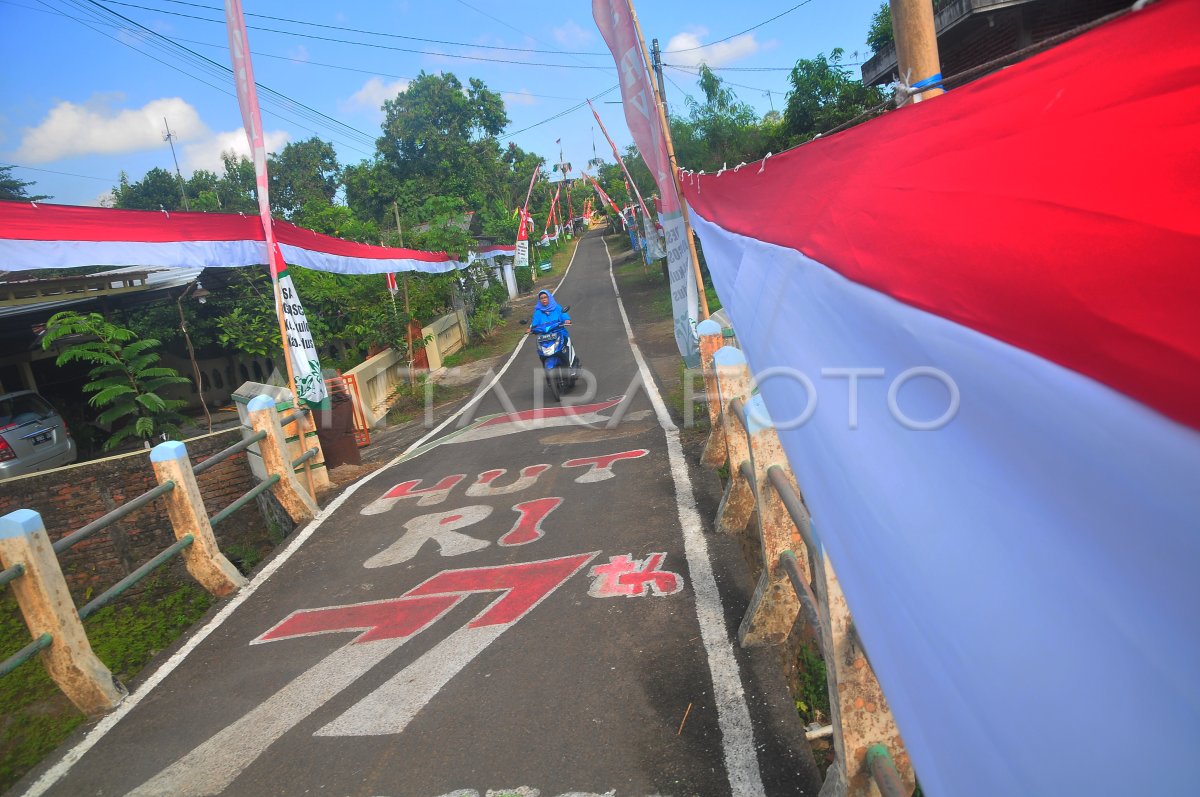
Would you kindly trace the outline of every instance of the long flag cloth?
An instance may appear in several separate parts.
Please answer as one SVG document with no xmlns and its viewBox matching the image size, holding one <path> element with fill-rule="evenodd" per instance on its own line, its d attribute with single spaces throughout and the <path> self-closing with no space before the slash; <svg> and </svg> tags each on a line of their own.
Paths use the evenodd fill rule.
<svg viewBox="0 0 1200 797">
<path fill-rule="evenodd" d="M 0 202 L 0 268 L 11 270 L 89 266 L 129 266 L 194 268 L 262 265 L 268 262 L 263 226 L 258 217 L 235 214 L 122 210 L 19 202 Z M 347 274 L 367 274 L 408 271 L 440 274 L 454 270 L 460 263 L 448 254 L 360 244 L 316 233 L 282 221 L 274 221 L 275 236 L 286 262 L 312 269 Z"/>
<path fill-rule="evenodd" d="M 1200 48 L 1186 31 L 1200 31 L 1200 2 L 1161 0 L 1024 62 L 935 99 L 723 175 L 683 179 L 714 282 L 754 372 L 776 369 L 760 386 L 791 463 L 927 795 L 1194 795 L 1197 781 L 1188 767 L 1200 738 L 1200 191 Z M 847 369 L 870 369 L 857 380 L 857 422 L 851 422 Z M 1119 736 L 1119 756 L 1103 752 Z M 903 380 L 912 367 L 932 371 Z"/>
</svg>

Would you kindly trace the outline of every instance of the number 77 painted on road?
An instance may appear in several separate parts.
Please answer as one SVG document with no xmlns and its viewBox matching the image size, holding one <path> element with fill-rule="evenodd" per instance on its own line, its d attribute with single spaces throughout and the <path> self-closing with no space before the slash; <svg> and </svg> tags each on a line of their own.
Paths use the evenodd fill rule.
<svg viewBox="0 0 1200 797">
<path fill-rule="evenodd" d="M 359 632 L 352 641 L 334 651 L 255 708 L 131 792 L 130 796 L 169 795 L 196 797 L 219 794 L 272 743 L 408 641 L 432 625 L 470 594 L 500 592 L 500 596 L 471 620 L 315 734 L 320 736 L 373 735 L 400 733 L 417 712 L 457 673 L 486 647 L 598 555 L 599 551 L 520 564 L 443 571 L 395 599 L 360 604 L 296 611 L 252 642 L 259 644 L 318 634 Z"/>
</svg>

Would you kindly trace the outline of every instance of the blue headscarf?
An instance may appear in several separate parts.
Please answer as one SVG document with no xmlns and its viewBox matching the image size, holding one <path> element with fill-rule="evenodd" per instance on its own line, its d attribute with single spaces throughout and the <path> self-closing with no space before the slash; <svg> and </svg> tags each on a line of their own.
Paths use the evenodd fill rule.
<svg viewBox="0 0 1200 797">
<path fill-rule="evenodd" d="M 563 308 L 556 301 L 552 293 L 547 290 L 540 290 L 536 301 L 531 322 L 531 326 L 535 328 L 550 326 L 569 320 L 569 316 Z M 546 306 L 542 307 L 541 300 L 542 295 L 546 296 L 548 300 Z"/>
</svg>

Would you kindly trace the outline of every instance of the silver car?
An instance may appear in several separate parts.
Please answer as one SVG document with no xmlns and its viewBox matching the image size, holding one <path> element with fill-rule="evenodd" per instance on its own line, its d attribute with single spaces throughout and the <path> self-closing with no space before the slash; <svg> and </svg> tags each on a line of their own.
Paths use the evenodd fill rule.
<svg viewBox="0 0 1200 797">
<path fill-rule="evenodd" d="M 29 391 L 0 394 L 0 480 L 73 463 L 77 455 L 76 446 L 63 419 L 51 405 L 37 393 Z"/>
</svg>

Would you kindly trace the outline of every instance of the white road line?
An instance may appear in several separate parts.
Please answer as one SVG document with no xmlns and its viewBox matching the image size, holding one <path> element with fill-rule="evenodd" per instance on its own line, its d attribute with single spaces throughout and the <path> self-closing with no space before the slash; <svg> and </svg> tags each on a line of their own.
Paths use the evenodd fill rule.
<svg viewBox="0 0 1200 797">
<path fill-rule="evenodd" d="M 489 384 L 487 390 L 478 392 L 474 398 L 384 466 L 351 485 L 318 515 L 276 556 L 204 626 L 190 638 L 111 713 L 107 715 L 75 746 L 38 778 L 24 793 L 23 797 L 40 797 L 71 770 L 77 762 L 189 656 L 195 648 L 223 624 L 234 611 L 254 594 L 353 494 L 373 478 L 402 460 L 466 411 L 491 390 L 515 360 L 527 336 L 519 341 L 508 360 Z M 562 278 L 554 290 L 559 290 L 569 274 L 576 256 L 584 241 L 581 237 L 578 242 Z"/>
<path fill-rule="evenodd" d="M 666 438 L 679 518 L 696 602 L 697 616 L 714 686 L 714 697 L 732 794 L 736 797 L 757 797 L 765 794 L 753 737 L 753 730 L 737 663 L 734 657 L 692 487 L 677 428 L 671 419 L 634 337 L 615 278 L 611 255 L 605 242 L 612 285 L 631 348 L 644 384 Z"/>
</svg>

